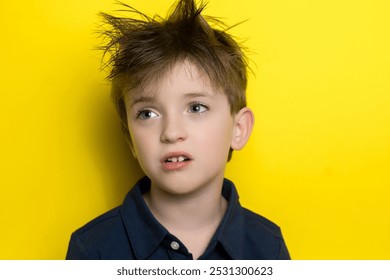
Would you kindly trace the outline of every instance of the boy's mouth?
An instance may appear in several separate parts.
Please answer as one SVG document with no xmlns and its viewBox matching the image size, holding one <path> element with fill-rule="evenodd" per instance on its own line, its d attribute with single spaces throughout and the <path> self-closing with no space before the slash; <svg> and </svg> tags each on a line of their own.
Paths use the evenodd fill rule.
<svg viewBox="0 0 390 280">
<path fill-rule="evenodd" d="M 166 154 L 161 160 L 162 168 L 162 169 L 166 171 L 175 171 L 180 170 L 186 167 L 191 163 L 192 159 L 192 158 L 188 153 L 182 152 L 174 152 Z"/>
<path fill-rule="evenodd" d="M 171 157 L 166 159 L 165 162 L 178 162 L 189 161 L 190 159 L 185 156 L 181 156 L 177 157 Z"/>
</svg>

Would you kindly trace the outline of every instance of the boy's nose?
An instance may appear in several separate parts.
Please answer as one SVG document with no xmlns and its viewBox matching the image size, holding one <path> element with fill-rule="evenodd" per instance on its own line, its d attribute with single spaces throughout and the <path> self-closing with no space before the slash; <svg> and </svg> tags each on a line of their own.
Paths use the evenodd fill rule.
<svg viewBox="0 0 390 280">
<path fill-rule="evenodd" d="M 178 141 L 182 141 L 186 139 L 187 137 L 187 130 L 186 130 L 184 122 L 179 118 L 173 116 L 166 118 L 165 121 L 164 120 L 163 125 L 161 136 L 160 138 L 161 142 L 166 143 L 174 143 Z"/>
</svg>

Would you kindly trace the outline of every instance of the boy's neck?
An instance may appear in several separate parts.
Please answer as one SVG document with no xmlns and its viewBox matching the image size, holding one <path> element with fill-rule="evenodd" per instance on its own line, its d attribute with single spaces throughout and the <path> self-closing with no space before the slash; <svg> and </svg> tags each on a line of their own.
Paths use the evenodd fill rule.
<svg viewBox="0 0 390 280">
<path fill-rule="evenodd" d="M 164 191 L 160 188 L 152 186 L 149 192 L 144 195 L 145 201 L 155 217 L 165 226 L 168 225 L 174 225 L 175 227 L 185 229 L 198 228 L 203 225 L 222 218 L 226 208 L 226 201 L 221 194 L 223 179 L 221 180 L 216 180 L 208 186 L 202 188 L 193 193 L 181 195 L 172 194 Z"/>
</svg>

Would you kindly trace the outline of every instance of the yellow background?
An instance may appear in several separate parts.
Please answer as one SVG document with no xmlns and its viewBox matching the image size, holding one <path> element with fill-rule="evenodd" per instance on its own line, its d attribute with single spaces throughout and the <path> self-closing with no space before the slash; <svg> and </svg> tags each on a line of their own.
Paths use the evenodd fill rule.
<svg viewBox="0 0 390 280">
<path fill-rule="evenodd" d="M 251 75 L 248 93 L 250 106 L 255 111 L 256 121 L 254 132 L 249 144 L 243 151 L 235 153 L 225 175 L 238 185 L 242 204 L 274 221 L 281 226 L 293 259 L 390 259 L 390 69 L 390 8 L 388 0 L 278 0 L 274 1 L 256 0 L 211 0 L 205 13 L 222 17 L 230 24 L 250 19 L 231 31 L 234 35 L 246 41 L 255 75 Z M 21 0 L 3 2 L 0 20 L 1 33 L 0 170 L 0 259 L 64 259 L 71 232 L 93 218 L 119 204 L 130 187 L 142 174 L 132 157 L 121 134 L 119 123 L 109 99 L 109 86 L 99 69 L 101 54 L 93 49 L 99 42 L 94 34 L 99 22 L 98 11 L 112 11 L 118 8 L 111 0 L 56 1 L 50 0 Z M 149 14 L 166 12 L 172 1 L 134 0 L 127 2 Z"/>
</svg>

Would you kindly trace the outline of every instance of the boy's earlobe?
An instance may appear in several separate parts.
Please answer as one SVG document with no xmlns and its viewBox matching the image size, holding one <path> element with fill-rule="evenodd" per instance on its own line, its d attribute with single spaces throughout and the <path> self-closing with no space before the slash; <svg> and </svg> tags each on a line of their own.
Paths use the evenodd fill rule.
<svg viewBox="0 0 390 280">
<path fill-rule="evenodd" d="M 135 159 L 137 159 L 137 157 L 133 142 L 131 136 L 127 136 L 126 139 L 132 153 Z"/>
<path fill-rule="evenodd" d="M 135 151 L 134 147 L 132 143 L 129 143 L 131 151 L 135 159 L 137 159 L 137 155 Z"/>
<path fill-rule="evenodd" d="M 234 120 L 234 126 L 235 126 L 232 140 L 231 147 L 234 150 L 239 150 L 243 148 L 246 144 L 249 139 L 250 136 L 253 129 L 254 121 L 254 115 L 251 109 L 244 107 L 235 115 Z"/>
</svg>

